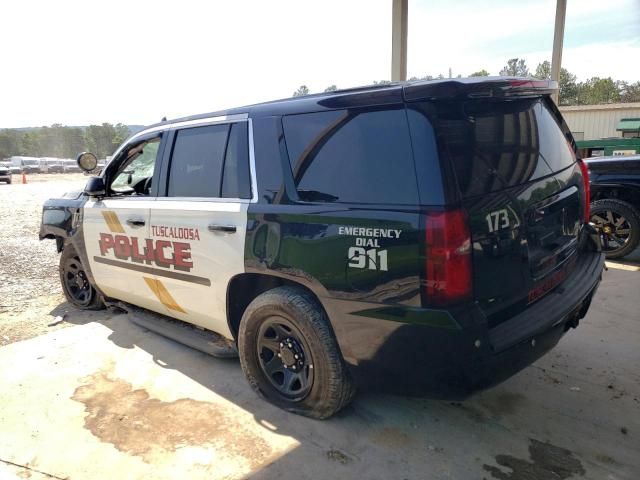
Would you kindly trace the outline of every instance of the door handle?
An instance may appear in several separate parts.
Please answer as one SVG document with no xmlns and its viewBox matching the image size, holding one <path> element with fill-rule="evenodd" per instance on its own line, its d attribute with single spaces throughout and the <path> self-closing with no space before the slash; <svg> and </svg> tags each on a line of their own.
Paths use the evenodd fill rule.
<svg viewBox="0 0 640 480">
<path fill-rule="evenodd" d="M 127 224 L 135 228 L 144 226 L 146 222 L 142 219 L 138 218 L 130 218 L 126 220 Z"/>
<path fill-rule="evenodd" d="M 237 227 L 233 225 L 225 225 L 211 224 L 208 226 L 208 230 L 212 232 L 234 233 L 237 231 Z"/>
</svg>

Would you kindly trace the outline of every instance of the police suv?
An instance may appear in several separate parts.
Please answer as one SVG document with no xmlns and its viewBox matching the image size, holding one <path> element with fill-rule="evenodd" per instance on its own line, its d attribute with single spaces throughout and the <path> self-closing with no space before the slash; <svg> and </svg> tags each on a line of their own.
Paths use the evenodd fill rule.
<svg viewBox="0 0 640 480">
<path fill-rule="evenodd" d="M 182 330 L 194 330 L 238 356 L 249 383 L 260 395 L 286 410 L 317 418 L 327 418 L 349 403 L 357 387 L 458 398 L 507 378 L 544 354 L 586 314 L 600 280 L 604 259 L 596 232 L 589 224 L 589 182 L 585 164 L 576 160 L 574 140 L 550 96 L 556 83 L 517 78 L 492 77 L 391 84 L 313 95 L 162 122 L 133 135 L 118 150 L 100 176 L 90 178 L 84 191 L 45 202 L 40 237 L 55 239 L 60 253 L 60 277 L 66 298 L 79 308 L 96 309 L 115 303 L 154 314 L 157 330 L 180 340 Z M 95 168 L 95 156 L 82 153 L 77 161 L 85 171 Z"/>
</svg>

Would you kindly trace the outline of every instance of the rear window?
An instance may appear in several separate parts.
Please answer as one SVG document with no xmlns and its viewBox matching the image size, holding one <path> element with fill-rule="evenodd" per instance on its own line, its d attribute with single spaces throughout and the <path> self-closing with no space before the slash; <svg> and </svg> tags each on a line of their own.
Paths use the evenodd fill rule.
<svg viewBox="0 0 640 480">
<path fill-rule="evenodd" d="M 561 170 L 573 164 L 574 160 L 562 130 L 543 100 L 538 98 L 501 101 L 435 102 L 436 118 L 435 122 L 439 147 L 442 156 L 453 164 L 461 194 L 465 197 L 485 194 L 528 182 Z"/>
<path fill-rule="evenodd" d="M 407 117 L 403 109 L 370 111 L 343 110 L 284 116 L 282 122 L 295 185 L 300 199 L 311 202 L 337 202 L 383 204 L 418 204 L 418 196 Z"/>
</svg>

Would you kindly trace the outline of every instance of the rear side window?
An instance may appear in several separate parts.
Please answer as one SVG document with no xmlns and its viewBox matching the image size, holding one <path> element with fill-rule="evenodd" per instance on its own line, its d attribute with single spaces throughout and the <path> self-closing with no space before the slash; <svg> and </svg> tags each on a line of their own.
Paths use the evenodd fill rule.
<svg viewBox="0 0 640 480">
<path fill-rule="evenodd" d="M 441 155 L 453 164 L 462 197 L 486 194 L 537 179 L 570 166 L 574 161 L 561 128 L 541 98 L 504 101 L 492 101 L 472 100 L 465 102 L 435 102 L 436 117 L 434 121 Z"/>
<path fill-rule="evenodd" d="M 238 198 L 251 198 L 247 128 L 245 121 L 232 124 L 204 126 L 180 130 L 176 133 L 171 158 L 167 190 L 167 196 L 171 197 Z"/>
<path fill-rule="evenodd" d="M 296 188 L 301 200 L 312 202 L 338 202 L 384 204 L 419 204 L 410 138 L 406 115 L 403 109 L 374 111 L 360 111 L 344 110 L 285 116 L 282 120 L 286 143 Z"/>
</svg>

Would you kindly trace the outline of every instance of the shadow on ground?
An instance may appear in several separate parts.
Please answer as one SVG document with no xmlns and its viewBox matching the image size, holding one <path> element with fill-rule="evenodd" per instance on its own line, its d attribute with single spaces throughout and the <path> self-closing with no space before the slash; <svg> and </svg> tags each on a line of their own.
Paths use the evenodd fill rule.
<svg viewBox="0 0 640 480">
<path fill-rule="evenodd" d="M 632 478 L 640 469 L 640 420 L 637 414 L 640 403 L 640 377 L 635 368 L 640 362 L 637 345 L 640 334 L 632 292 L 640 279 L 637 272 L 609 271 L 590 312 L 579 328 L 567 335 L 551 353 L 507 382 L 459 403 L 361 392 L 352 405 L 330 420 L 320 422 L 288 414 L 259 399 L 248 386 L 237 361 L 215 359 L 136 326 L 117 310 L 90 312 L 78 311 L 63 303 L 50 312 L 54 315 L 66 311 L 65 321 L 79 326 L 95 321 L 111 329 L 109 340 L 122 349 L 139 348 L 149 353 L 158 366 L 176 371 L 251 413 L 258 426 L 298 440 L 300 445 L 282 456 L 257 463 L 251 478 L 433 478 L 485 478 L 508 479 L 553 478 Z M 207 439 L 210 432 L 236 428 L 231 420 L 218 418 L 208 406 L 189 404 L 185 398 L 183 408 L 155 403 L 153 416 L 137 419 L 147 425 L 144 441 L 170 450 L 186 433 L 173 436 L 153 430 L 154 418 L 174 416 L 176 425 L 184 421 L 188 431 L 199 431 L 194 438 Z M 144 392 L 101 371 L 91 380 L 127 400 L 98 421 L 104 434 L 107 424 L 116 420 L 119 407 L 128 416 L 142 415 L 138 403 L 155 401 Z M 94 402 L 94 412 L 98 412 L 89 382 L 77 395 L 91 413 L 90 402 Z M 230 447 L 242 452 L 252 444 L 242 440 L 243 429 L 237 430 L 237 441 Z M 607 307 L 614 297 L 624 299 L 613 316 Z M 118 430 L 100 439 L 118 446 Z M 182 419 L 182 415 L 196 416 L 198 422 Z M 129 441 L 138 433 L 131 429 L 126 435 Z M 129 453 L 145 456 L 145 451 L 135 449 Z"/>
</svg>

